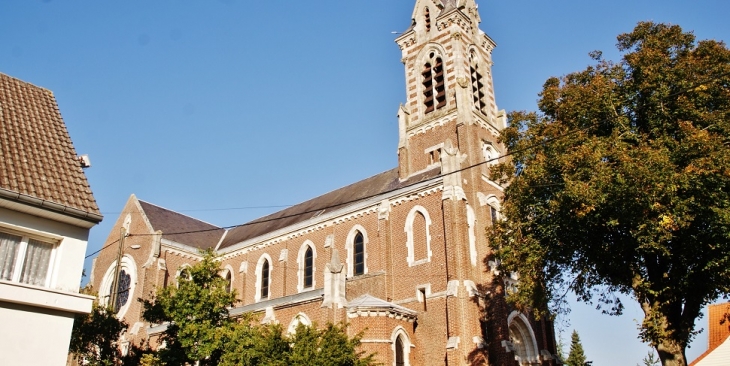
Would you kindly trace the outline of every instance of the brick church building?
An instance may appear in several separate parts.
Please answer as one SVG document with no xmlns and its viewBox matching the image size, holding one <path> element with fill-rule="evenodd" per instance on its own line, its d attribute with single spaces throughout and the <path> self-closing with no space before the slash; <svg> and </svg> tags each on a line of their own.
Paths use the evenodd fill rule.
<svg viewBox="0 0 730 366">
<path fill-rule="evenodd" d="M 222 258 L 221 273 L 238 295 L 238 302 L 231 312 L 232 316 L 246 312 L 258 314 L 262 322 L 277 322 L 292 330 L 299 323 L 309 324 L 346 321 L 352 334 L 364 331 L 362 350 L 377 353 L 377 360 L 385 365 L 557 365 L 553 324 L 510 309 L 504 298 L 505 290 L 514 287 L 519 278 L 502 274 L 490 265 L 490 247 L 483 231 L 498 219 L 503 188 L 489 179 L 489 169 L 505 151 L 497 139 L 506 122 L 505 114 L 496 107 L 491 73 L 493 42 L 479 27 L 480 19 L 474 0 L 417 0 L 410 27 L 397 38 L 405 68 L 407 100 L 398 110 L 398 167 L 232 229 L 220 228 L 130 196 L 94 265 L 92 283 L 102 299 L 107 299 L 115 276 L 118 245 L 122 228 L 131 235 L 125 238 L 119 278 L 118 315 L 131 325 L 124 337 L 127 342 L 153 341 L 166 326 L 151 327 L 141 319 L 140 297 L 146 297 L 159 288 L 174 284 L 185 268 L 200 259 L 200 249 L 214 249 Z"/>
</svg>

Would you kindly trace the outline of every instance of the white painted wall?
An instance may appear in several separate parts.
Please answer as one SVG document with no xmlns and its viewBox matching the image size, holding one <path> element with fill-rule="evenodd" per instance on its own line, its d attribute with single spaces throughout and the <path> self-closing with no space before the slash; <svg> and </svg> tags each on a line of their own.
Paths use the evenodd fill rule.
<svg viewBox="0 0 730 366">
<path fill-rule="evenodd" d="M 0 334 L 0 365 L 7 366 L 54 365 L 65 366 L 73 323 L 73 314 L 50 310 L 46 311 L 35 307 L 0 302 L 0 323 L 2 327 Z"/>
<path fill-rule="evenodd" d="M 0 229 L 42 237 L 58 244 L 52 257 L 50 287 L 39 287 L 5 281 L 0 281 L 0 365 L 5 366 L 27 365 L 62 366 L 66 364 L 74 314 L 79 313 L 88 313 L 91 309 L 93 297 L 78 294 L 82 275 L 84 258 L 88 241 L 89 229 L 0 207 Z"/>
</svg>

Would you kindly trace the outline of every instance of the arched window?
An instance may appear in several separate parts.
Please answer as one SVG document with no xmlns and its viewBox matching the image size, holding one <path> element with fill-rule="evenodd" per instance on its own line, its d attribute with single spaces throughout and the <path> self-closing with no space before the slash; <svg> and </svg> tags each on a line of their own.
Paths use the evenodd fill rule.
<svg viewBox="0 0 730 366">
<path fill-rule="evenodd" d="M 262 265 L 261 271 L 260 284 L 260 299 L 268 299 L 269 295 L 269 288 L 270 274 L 269 261 L 265 259 Z"/>
<path fill-rule="evenodd" d="M 347 278 L 363 275 L 368 273 L 368 245 L 369 241 L 367 232 L 362 225 L 356 224 L 350 230 L 347 236 L 345 247 L 347 254 L 346 266 L 347 270 L 346 274 Z"/>
<path fill-rule="evenodd" d="M 514 311 L 508 318 L 510 341 L 514 349 L 516 358 L 521 366 L 528 365 L 539 365 L 540 363 L 536 339 L 528 320 L 524 315 Z"/>
<path fill-rule="evenodd" d="M 395 349 L 395 365 L 398 366 L 405 366 L 404 348 L 404 344 L 402 338 L 403 337 L 399 335 L 396 340 Z"/>
<path fill-rule="evenodd" d="M 306 240 L 299 249 L 297 257 L 298 271 L 298 277 L 297 288 L 298 292 L 301 292 L 312 289 L 316 286 L 316 281 L 315 277 L 316 269 L 315 265 L 317 256 L 316 250 L 313 242 L 309 240 Z"/>
<path fill-rule="evenodd" d="M 311 247 L 307 247 L 304 257 L 304 271 L 303 282 L 304 288 L 311 288 L 313 285 L 313 270 L 314 266 L 313 259 L 313 251 Z"/>
<path fill-rule="evenodd" d="M 391 346 L 393 353 L 393 365 L 398 366 L 410 366 L 410 354 L 411 342 L 404 328 L 399 325 L 394 331 L 391 336 Z"/>
<path fill-rule="evenodd" d="M 424 207 L 420 206 L 414 206 L 411 210 L 406 218 L 406 224 L 404 230 L 406 234 L 407 238 L 406 244 L 407 248 L 407 261 L 409 266 L 419 265 L 425 263 L 430 262 L 432 256 L 430 228 L 432 222 L 428 213 Z"/>
<path fill-rule="evenodd" d="M 100 285 L 99 299 L 102 304 L 111 306 L 119 319 L 121 319 L 134 301 L 131 301 L 134 295 L 137 273 L 136 265 L 131 256 L 125 255 L 122 258 L 118 274 L 117 273 L 117 261 L 113 262 L 107 270 Z M 113 301 L 112 296 L 115 289 L 116 285 L 116 297 Z"/>
<path fill-rule="evenodd" d="M 227 293 L 231 293 L 232 291 L 232 274 L 230 270 L 226 270 L 226 271 L 223 277 L 226 282 L 225 289 Z"/>
<path fill-rule="evenodd" d="M 354 238 L 353 247 L 353 257 L 354 275 L 356 276 L 361 275 L 365 273 L 365 252 L 364 239 L 362 233 L 358 232 Z"/>
<path fill-rule="evenodd" d="M 446 105 L 446 98 L 444 78 L 444 72 L 442 59 L 433 52 L 430 52 L 429 59 L 425 64 L 422 73 L 422 79 L 425 113 L 429 113 Z"/>
</svg>

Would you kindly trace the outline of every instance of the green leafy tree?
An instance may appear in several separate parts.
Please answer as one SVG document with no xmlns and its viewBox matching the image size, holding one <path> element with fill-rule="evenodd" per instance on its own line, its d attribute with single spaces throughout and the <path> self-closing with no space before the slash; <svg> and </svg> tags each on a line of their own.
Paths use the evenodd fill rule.
<svg viewBox="0 0 730 366">
<path fill-rule="evenodd" d="M 309 366 L 313 365 L 324 366 L 371 366 L 376 364 L 373 355 L 367 355 L 359 350 L 361 334 L 349 339 L 346 330 L 346 326 L 330 324 L 320 330 L 316 325 L 310 326 L 299 325 L 293 335 L 284 336 L 280 325 L 252 325 L 243 323 L 238 325 L 226 351 L 221 360 L 220 366 Z"/>
<path fill-rule="evenodd" d="M 288 365 L 299 366 L 317 365 L 328 366 L 366 366 L 375 365 L 373 355 L 368 355 L 358 350 L 362 334 L 349 338 L 346 331 L 346 325 L 340 325 L 328 324 L 325 328 L 319 329 L 315 326 L 305 326 L 300 324 L 293 335 L 289 338 L 290 350 L 288 357 Z"/>
<path fill-rule="evenodd" d="M 600 51 L 591 54 L 596 63 L 584 70 L 546 81 L 538 103 L 540 113 L 511 112 L 510 127 L 503 130 L 503 141 L 512 153 L 511 160 L 493 169 L 493 178 L 507 185 L 502 213 L 506 219 L 489 232 L 491 243 L 496 246 L 504 270 L 520 272 L 520 290 L 510 296 L 511 302 L 544 316 L 564 309 L 566 291 L 571 290 L 584 302 L 595 302 L 608 314 L 621 314 L 623 306 L 617 294 L 627 295 L 639 303 L 644 313 L 639 337 L 656 349 L 663 365 L 686 365 L 685 348 L 696 332 L 694 324 L 705 305 L 730 292 L 730 52 L 722 42 L 710 40 L 696 42 L 695 37 L 678 26 L 642 22 L 632 32 L 618 36 L 618 48 L 624 57 L 618 62 L 603 61 Z"/>
<path fill-rule="evenodd" d="M 219 276 L 219 263 L 212 251 L 207 251 L 200 262 L 186 269 L 185 273 L 179 277 L 177 286 L 170 286 L 160 289 L 152 301 L 144 300 L 143 318 L 151 323 L 160 324 L 167 324 L 167 328 L 162 335 L 160 340 L 165 342 L 166 346 L 158 351 L 157 357 L 163 364 L 174 365 L 194 364 L 198 361 L 200 366 L 217 365 L 222 355 L 224 345 L 229 339 L 235 322 L 229 317 L 228 308 L 232 306 L 235 300 L 235 293 L 226 291 L 226 281 Z"/>
<path fill-rule="evenodd" d="M 571 342 L 570 351 L 568 357 L 565 361 L 565 365 L 570 366 L 584 366 L 588 364 L 578 333 L 574 330 L 571 336 Z"/>
<path fill-rule="evenodd" d="M 127 324 L 117 318 L 115 313 L 105 306 L 95 301 L 89 314 L 79 314 L 75 316 L 69 348 L 69 352 L 78 360 L 83 360 L 85 365 L 96 366 L 136 365 L 135 356 L 139 353 L 137 348 L 131 346 L 128 354 L 123 356 L 120 349 L 119 339 L 127 328 Z M 92 294 L 91 289 L 87 288 L 80 292 L 87 294 Z"/>
</svg>

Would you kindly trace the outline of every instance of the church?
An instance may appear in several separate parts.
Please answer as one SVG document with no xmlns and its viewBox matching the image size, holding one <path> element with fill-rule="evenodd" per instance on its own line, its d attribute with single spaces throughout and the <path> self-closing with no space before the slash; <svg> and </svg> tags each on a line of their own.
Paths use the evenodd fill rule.
<svg viewBox="0 0 730 366">
<path fill-rule="evenodd" d="M 479 28 L 480 18 L 475 0 L 416 0 L 410 27 L 396 38 L 405 68 L 407 99 L 398 109 L 398 167 L 229 230 L 219 227 L 130 196 L 94 264 L 91 282 L 103 301 L 108 301 L 115 277 L 120 289 L 115 299 L 118 316 L 129 324 L 124 343 L 154 341 L 166 325 L 150 325 L 141 319 L 141 305 L 136 298 L 146 298 L 163 286 L 173 286 L 186 268 L 200 259 L 200 250 L 212 249 L 221 256 L 221 275 L 239 297 L 230 314 L 254 313 L 261 322 L 278 322 L 291 331 L 299 324 L 348 322 L 351 335 L 363 331 L 362 350 L 375 355 L 383 365 L 558 365 L 553 322 L 514 310 L 505 300 L 505 293 L 516 289 L 519 277 L 498 271 L 484 230 L 499 218 L 503 188 L 489 179 L 489 170 L 507 152 L 497 139 L 506 122 L 505 112 L 497 109 L 491 72 L 494 41 Z"/>
</svg>

